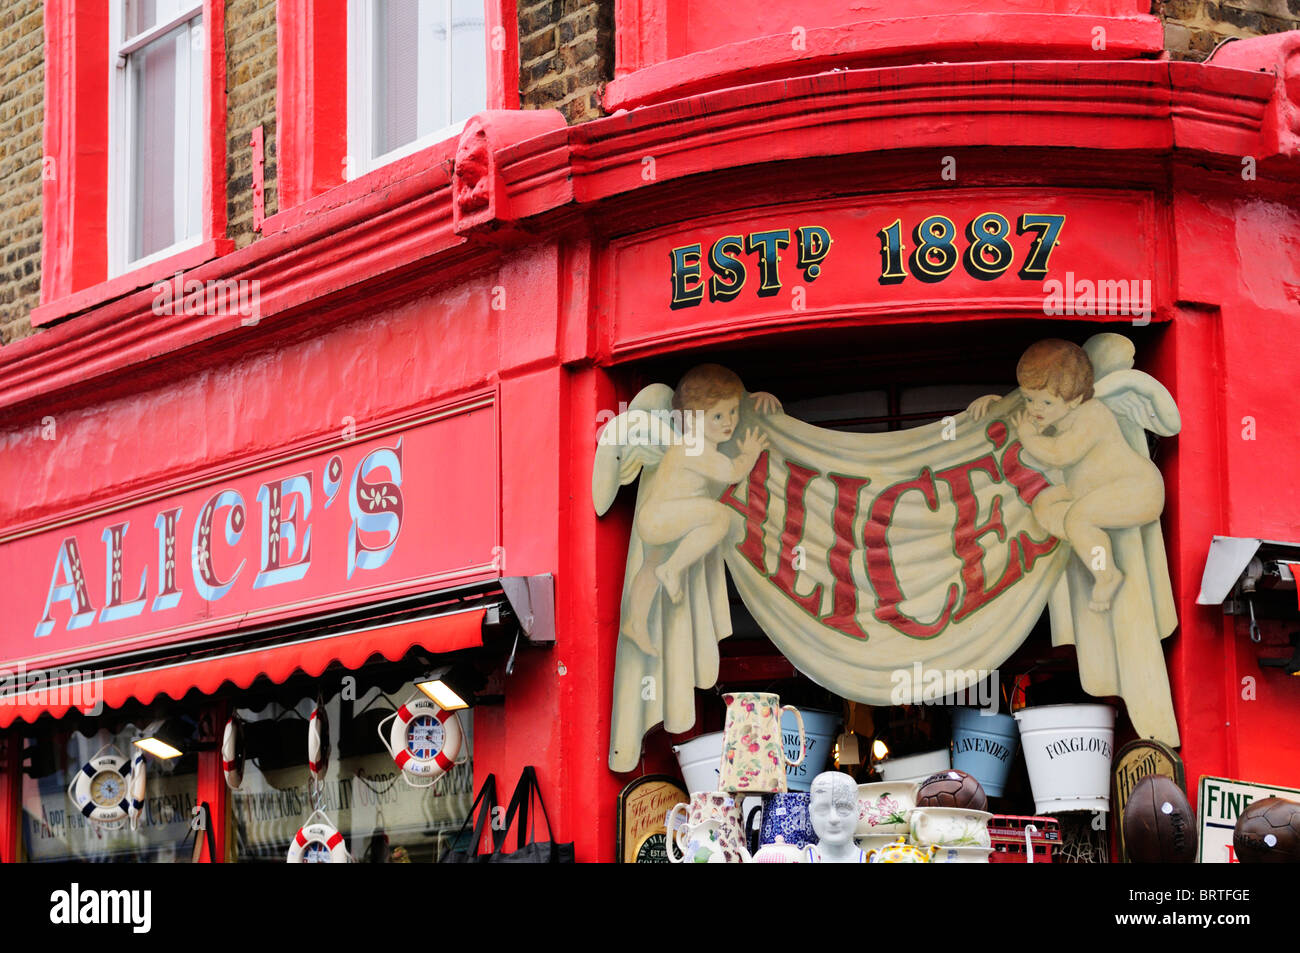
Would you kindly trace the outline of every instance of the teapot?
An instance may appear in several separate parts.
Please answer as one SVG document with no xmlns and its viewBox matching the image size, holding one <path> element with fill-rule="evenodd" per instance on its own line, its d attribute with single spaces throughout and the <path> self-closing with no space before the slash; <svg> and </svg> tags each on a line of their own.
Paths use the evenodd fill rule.
<svg viewBox="0 0 1300 953">
<path fill-rule="evenodd" d="M 935 855 L 940 849 L 937 845 L 927 848 L 923 848 L 906 843 L 905 839 L 900 837 L 898 840 L 879 849 L 873 849 L 866 852 L 866 863 L 930 863 Z"/>
</svg>

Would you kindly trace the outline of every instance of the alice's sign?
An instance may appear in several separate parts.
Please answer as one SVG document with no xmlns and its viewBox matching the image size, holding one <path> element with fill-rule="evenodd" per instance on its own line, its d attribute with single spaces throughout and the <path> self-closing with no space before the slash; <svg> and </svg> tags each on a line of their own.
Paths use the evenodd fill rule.
<svg viewBox="0 0 1300 953">
<path fill-rule="evenodd" d="M 0 629 L 0 655 L 13 664 L 38 665 L 95 652 L 186 639 L 215 628 L 226 628 L 460 577 L 495 574 L 499 566 L 495 405 L 491 397 L 483 397 L 370 436 L 348 434 L 324 447 L 204 481 L 174 494 L 127 502 L 77 523 L 32 531 L 0 541 L 0 572 L 11 595 Z"/>
<path fill-rule="evenodd" d="M 899 684 L 918 685 L 901 703 L 937 700 L 938 694 L 971 689 L 1017 648 L 1050 603 L 1054 642 L 1076 644 L 1083 687 L 1096 696 L 1124 696 L 1139 734 L 1178 744 L 1160 641 L 1177 625 L 1158 520 L 1164 505 L 1163 479 L 1148 455 L 1145 430 L 1171 436 L 1181 428 L 1177 408 L 1162 384 L 1133 368 L 1133 346 L 1121 335 L 1103 332 L 1080 346 L 1056 339 L 1032 345 L 1018 363 L 1019 389 L 975 401 L 966 411 L 930 425 L 890 433 L 854 434 L 816 428 L 783 414 L 775 396 L 747 393 L 736 374 L 714 364 L 694 368 L 676 387 L 648 386 L 600 432 L 593 475 L 596 512 L 606 512 L 621 485 L 640 479 L 628 554 L 617 657 L 610 764 L 618 772 L 636 767 L 643 733 L 661 721 L 669 733 L 685 732 L 694 722 L 694 689 L 712 687 L 718 675 L 718 641 L 731 633 L 724 564 L 749 612 L 786 657 L 808 677 L 848 699 L 876 705 L 899 704 Z M 917 662 L 941 679 L 910 677 Z"/>
</svg>

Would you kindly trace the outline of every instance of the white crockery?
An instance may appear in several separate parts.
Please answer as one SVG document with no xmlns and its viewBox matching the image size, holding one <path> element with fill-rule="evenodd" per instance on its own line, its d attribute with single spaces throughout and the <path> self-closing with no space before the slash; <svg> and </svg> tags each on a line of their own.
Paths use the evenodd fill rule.
<svg viewBox="0 0 1300 953">
<path fill-rule="evenodd" d="M 909 829 L 913 840 L 919 844 L 946 847 L 991 847 L 987 824 L 993 815 L 988 812 L 972 810 L 964 808 L 920 807 L 912 809 L 909 815 Z"/>
<path fill-rule="evenodd" d="M 986 864 L 990 862 L 991 849 L 982 847 L 940 847 L 932 858 L 932 863 L 941 864 Z"/>
<path fill-rule="evenodd" d="M 854 835 L 860 838 L 879 835 L 890 835 L 890 841 L 908 832 L 907 814 L 916 804 L 918 785 L 911 782 L 901 781 L 886 781 L 858 785 L 859 817 Z"/>
</svg>

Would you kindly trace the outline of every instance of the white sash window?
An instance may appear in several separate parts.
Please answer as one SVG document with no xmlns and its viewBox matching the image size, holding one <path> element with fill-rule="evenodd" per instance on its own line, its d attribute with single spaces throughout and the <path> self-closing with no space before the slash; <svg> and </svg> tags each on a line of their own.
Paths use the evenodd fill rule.
<svg viewBox="0 0 1300 953">
<path fill-rule="evenodd" d="M 349 7 L 348 52 L 348 145 L 347 178 L 352 178 L 459 133 L 466 119 L 485 108 L 487 95 L 485 14 L 483 0 L 351 0 Z"/>
<path fill-rule="evenodd" d="M 114 275 L 196 245 L 202 238 L 203 117 L 206 37 L 201 15 L 202 3 L 189 0 L 114 0 L 110 4 L 110 133 L 108 250 L 110 274 Z"/>
</svg>

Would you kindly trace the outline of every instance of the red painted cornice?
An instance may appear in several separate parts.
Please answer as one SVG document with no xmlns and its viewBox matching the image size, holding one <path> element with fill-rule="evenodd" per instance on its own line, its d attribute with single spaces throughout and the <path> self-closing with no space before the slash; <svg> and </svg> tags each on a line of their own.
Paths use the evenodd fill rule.
<svg viewBox="0 0 1300 953">
<path fill-rule="evenodd" d="M 1092 62 L 1160 56 L 1163 50 L 1163 23 L 1155 16 L 1105 16 L 1014 12 L 984 12 L 876 19 L 807 29 L 797 45 L 788 34 L 757 37 L 668 59 L 616 77 L 605 90 L 602 104 L 610 111 L 678 99 L 728 87 L 818 73 L 834 67 L 864 68 L 910 63 L 1009 60 L 1086 60 Z"/>
<path fill-rule="evenodd" d="M 0 408 L 45 413 L 54 404 L 127 386 L 141 373 L 192 373 L 195 361 L 215 363 L 228 350 L 273 346 L 278 336 L 337 320 L 336 304 L 376 288 L 400 294 L 405 276 L 419 276 L 419 287 L 458 280 L 467 270 L 489 266 L 504 250 L 587 219 L 599 227 L 602 203 L 653 207 L 667 184 L 702 174 L 744 169 L 785 160 L 980 147 L 1077 150 L 1070 155 L 1149 155 L 1152 162 L 1133 170 L 1134 182 L 1150 177 L 1150 167 L 1177 153 L 1233 164 L 1246 154 L 1258 158 L 1261 172 L 1297 178 L 1295 156 L 1270 156 L 1261 129 L 1273 98 L 1285 87 L 1269 72 L 1157 61 L 1089 62 L 1040 61 L 925 65 L 839 72 L 741 87 L 639 109 L 568 128 L 556 113 L 487 113 L 467 126 L 455 164 L 450 143 L 410 157 L 375 179 L 352 182 L 268 220 L 268 234 L 251 245 L 192 268 L 184 278 L 260 281 L 260 320 L 256 327 L 242 326 L 237 316 L 154 315 L 152 289 L 130 292 L 0 350 Z M 1041 165 L 1029 164 L 1022 179 L 1031 183 L 1043 175 Z"/>
</svg>

